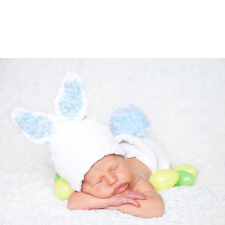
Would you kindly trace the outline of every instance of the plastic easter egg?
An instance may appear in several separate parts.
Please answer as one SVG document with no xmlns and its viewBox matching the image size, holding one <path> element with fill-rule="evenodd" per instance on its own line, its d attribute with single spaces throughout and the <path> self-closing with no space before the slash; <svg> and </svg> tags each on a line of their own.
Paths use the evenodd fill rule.
<svg viewBox="0 0 225 225">
<path fill-rule="evenodd" d="M 54 185 L 54 190 L 55 194 L 58 198 L 62 200 L 66 200 L 68 199 L 70 195 L 73 191 L 70 187 L 70 186 L 67 181 L 63 179 L 60 179 L 56 181 Z"/>
<path fill-rule="evenodd" d="M 168 189 L 174 186 L 177 182 L 179 178 L 178 172 L 174 170 L 170 170 L 168 169 L 166 170 L 160 170 L 154 173 L 150 176 L 149 181 L 154 187 L 157 191 L 164 190 Z"/>
<path fill-rule="evenodd" d="M 178 165 L 173 168 L 175 170 L 185 171 L 191 173 L 195 178 L 197 176 L 198 172 L 196 168 L 194 166 L 186 164 L 180 164 L 182 165 Z"/>
<path fill-rule="evenodd" d="M 195 182 L 195 178 L 191 173 L 184 171 L 179 171 L 178 169 L 177 173 L 178 171 L 179 177 L 178 182 L 174 185 L 176 186 L 192 186 Z"/>
<path fill-rule="evenodd" d="M 54 181 L 56 182 L 57 180 L 61 179 L 61 177 L 57 172 L 54 177 Z"/>
</svg>

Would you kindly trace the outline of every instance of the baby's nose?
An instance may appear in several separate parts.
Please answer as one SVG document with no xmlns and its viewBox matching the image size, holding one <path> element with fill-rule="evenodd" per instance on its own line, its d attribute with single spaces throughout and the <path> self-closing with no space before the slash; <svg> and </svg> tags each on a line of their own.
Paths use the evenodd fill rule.
<svg viewBox="0 0 225 225">
<path fill-rule="evenodd" d="M 110 185 L 114 184 L 117 180 L 118 179 L 116 175 L 112 173 L 110 174 L 109 174 L 107 178 L 108 182 L 108 185 Z"/>
</svg>

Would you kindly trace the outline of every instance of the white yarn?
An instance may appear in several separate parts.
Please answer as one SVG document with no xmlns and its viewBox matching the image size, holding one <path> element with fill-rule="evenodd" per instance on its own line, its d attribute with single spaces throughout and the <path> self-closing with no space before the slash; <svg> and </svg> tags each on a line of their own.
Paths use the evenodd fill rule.
<svg viewBox="0 0 225 225">
<path fill-rule="evenodd" d="M 84 176 L 90 169 L 92 165 L 105 156 L 110 154 L 114 154 L 126 156 L 125 150 L 118 143 L 115 139 L 111 132 L 105 127 L 100 124 L 96 121 L 88 118 L 86 118 L 80 122 L 77 122 L 69 120 L 62 123 L 57 132 L 53 134 L 49 142 L 49 145 L 52 157 L 53 162 L 56 170 L 60 175 L 63 178 L 70 184 L 71 188 L 75 191 L 81 191 L 81 187 Z"/>
<path fill-rule="evenodd" d="M 116 140 L 126 149 L 127 157 L 128 158 L 136 157 L 138 159 L 148 166 L 151 170 L 153 172 L 154 172 L 161 169 L 169 169 L 170 166 L 169 159 L 157 144 L 150 139 L 146 138 L 138 138 L 130 135 L 124 134 L 116 136 Z"/>
</svg>

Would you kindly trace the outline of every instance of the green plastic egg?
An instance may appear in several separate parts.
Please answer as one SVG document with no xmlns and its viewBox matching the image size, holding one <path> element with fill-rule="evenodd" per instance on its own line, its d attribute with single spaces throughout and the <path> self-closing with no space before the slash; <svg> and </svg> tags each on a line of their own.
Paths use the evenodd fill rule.
<svg viewBox="0 0 225 225">
<path fill-rule="evenodd" d="M 178 172 L 174 170 L 170 170 L 168 169 L 166 170 L 160 170 L 154 173 L 150 176 L 149 181 L 154 187 L 157 191 L 164 190 L 168 189 L 174 186 L 177 182 L 179 178 Z"/>
<path fill-rule="evenodd" d="M 54 181 L 56 182 L 57 180 L 61 179 L 61 177 L 57 172 L 54 177 Z"/>
<path fill-rule="evenodd" d="M 57 180 L 54 184 L 54 190 L 55 194 L 59 199 L 64 200 L 68 200 L 68 199 L 70 195 L 73 191 L 70 187 L 70 186 L 67 181 L 63 179 L 61 179 Z"/>
<path fill-rule="evenodd" d="M 184 171 L 179 171 L 178 169 L 177 173 L 178 171 L 179 177 L 178 182 L 174 185 L 176 186 L 192 186 L 195 182 L 195 178 L 191 173 Z"/>
<path fill-rule="evenodd" d="M 197 176 L 198 172 L 196 168 L 194 166 L 186 164 L 180 164 L 182 165 L 178 165 L 173 168 L 175 170 L 185 171 L 191 173 L 195 178 Z"/>
</svg>

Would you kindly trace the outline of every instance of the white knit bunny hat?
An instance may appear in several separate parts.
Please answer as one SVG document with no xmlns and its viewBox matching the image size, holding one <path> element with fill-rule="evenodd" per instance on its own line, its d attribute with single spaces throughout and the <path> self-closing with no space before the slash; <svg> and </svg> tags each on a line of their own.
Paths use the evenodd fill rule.
<svg viewBox="0 0 225 225">
<path fill-rule="evenodd" d="M 54 102 L 54 107 L 55 115 L 51 114 L 45 114 L 37 112 L 33 112 L 19 107 L 14 109 L 11 114 L 12 120 L 23 132 L 27 138 L 38 144 L 48 142 L 50 147 L 51 157 L 56 170 L 70 185 L 74 191 L 81 191 L 81 186 L 85 175 L 96 162 L 105 156 L 111 154 L 122 155 L 126 158 L 126 152 L 116 140 L 108 128 L 89 118 L 85 117 L 86 113 L 88 100 L 82 86 L 81 77 L 74 72 L 67 72 L 63 79 L 63 83 L 59 90 L 56 98 Z"/>
</svg>

